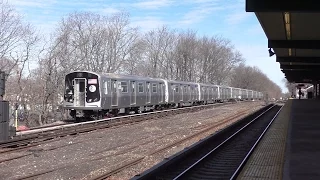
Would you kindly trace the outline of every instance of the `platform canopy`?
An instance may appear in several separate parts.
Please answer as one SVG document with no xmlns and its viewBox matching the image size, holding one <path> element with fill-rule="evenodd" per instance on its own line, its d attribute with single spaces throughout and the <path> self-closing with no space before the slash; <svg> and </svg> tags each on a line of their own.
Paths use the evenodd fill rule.
<svg viewBox="0 0 320 180">
<path fill-rule="evenodd" d="M 320 81 L 320 9 L 319 0 L 246 0 L 246 11 L 255 13 L 268 39 L 268 48 L 271 48 L 271 51 L 275 53 L 276 57 L 276 61 L 280 63 L 280 68 L 289 82 L 311 82 Z"/>
</svg>

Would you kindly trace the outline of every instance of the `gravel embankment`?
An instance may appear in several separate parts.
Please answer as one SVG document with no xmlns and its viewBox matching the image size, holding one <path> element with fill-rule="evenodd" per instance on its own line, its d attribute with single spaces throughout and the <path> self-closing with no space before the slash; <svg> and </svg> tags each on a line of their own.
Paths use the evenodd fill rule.
<svg viewBox="0 0 320 180">
<path fill-rule="evenodd" d="M 45 171 L 52 170 L 54 171 L 36 177 L 35 179 L 88 179 L 98 176 L 103 172 L 107 172 L 114 169 L 131 160 L 141 157 L 145 157 L 142 162 L 111 177 L 108 179 L 128 179 L 142 172 L 163 160 L 163 158 L 170 156 L 178 152 L 214 132 L 225 127 L 235 121 L 221 125 L 202 135 L 195 137 L 169 149 L 151 156 L 146 156 L 151 152 L 166 146 L 171 143 L 195 133 L 206 127 L 245 110 L 248 110 L 247 114 L 259 109 L 265 104 L 260 102 L 240 103 L 227 105 L 211 109 L 204 110 L 193 113 L 186 113 L 167 117 L 160 119 L 155 119 L 142 122 L 135 124 L 95 131 L 74 136 L 65 137 L 56 141 L 30 148 L 18 153 L 6 154 L 5 157 L 1 156 L 0 160 L 23 155 L 30 154 L 26 156 L 18 159 L 0 163 L 0 179 L 11 179 Z"/>
</svg>

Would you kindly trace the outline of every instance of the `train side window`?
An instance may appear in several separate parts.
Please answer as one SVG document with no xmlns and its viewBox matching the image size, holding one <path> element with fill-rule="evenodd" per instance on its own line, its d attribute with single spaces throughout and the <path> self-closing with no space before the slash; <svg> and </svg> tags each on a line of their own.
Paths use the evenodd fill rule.
<svg viewBox="0 0 320 180">
<path fill-rule="evenodd" d="M 127 93 L 128 91 L 128 87 L 127 82 L 121 82 L 121 90 L 123 93 Z"/>
<path fill-rule="evenodd" d="M 108 81 L 105 81 L 104 84 L 104 94 L 108 94 Z"/>
<path fill-rule="evenodd" d="M 138 91 L 139 93 L 143 93 L 144 92 L 144 88 L 143 83 L 138 83 Z"/>
<path fill-rule="evenodd" d="M 157 84 L 153 83 L 152 86 L 152 91 L 153 93 L 157 93 Z"/>
</svg>

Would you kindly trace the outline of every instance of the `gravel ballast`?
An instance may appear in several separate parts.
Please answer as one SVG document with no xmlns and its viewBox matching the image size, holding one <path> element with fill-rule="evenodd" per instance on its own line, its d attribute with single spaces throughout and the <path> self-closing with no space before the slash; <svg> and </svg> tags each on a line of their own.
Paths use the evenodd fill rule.
<svg viewBox="0 0 320 180">
<path fill-rule="evenodd" d="M 229 125 L 237 120 L 237 119 L 218 126 L 209 131 L 158 153 L 148 156 L 153 151 L 159 149 L 193 134 L 208 126 L 221 121 L 238 113 L 246 110 L 246 114 L 248 114 L 259 109 L 266 104 L 261 101 L 231 104 L 191 113 L 185 113 L 166 117 L 159 119 L 153 119 L 134 124 L 130 124 L 117 127 L 94 131 L 73 136 L 64 137 L 55 141 L 33 147 L 22 151 L 9 154 L 1 154 L 0 161 L 13 157 L 25 155 L 24 157 L 0 163 L 0 179 L 13 179 L 37 173 L 51 171 L 42 175 L 34 177 L 34 179 L 90 179 L 112 170 L 132 160 L 143 157 L 143 161 L 110 177 L 109 179 L 129 179 L 135 175 L 141 173 L 145 170 L 160 162 L 165 158 L 170 156 L 180 151 L 212 133 Z M 239 119 L 245 115 L 242 115 Z"/>
</svg>

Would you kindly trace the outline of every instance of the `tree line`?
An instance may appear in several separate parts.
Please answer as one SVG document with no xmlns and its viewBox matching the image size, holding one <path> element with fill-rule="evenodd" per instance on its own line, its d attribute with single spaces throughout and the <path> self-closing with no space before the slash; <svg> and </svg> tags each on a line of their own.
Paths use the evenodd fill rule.
<svg viewBox="0 0 320 180">
<path fill-rule="evenodd" d="M 281 89 L 256 67 L 245 66 L 245 61 L 240 52 L 235 49 L 230 40 L 219 36 L 199 36 L 195 30 L 178 30 L 163 26 L 144 33 L 137 27 L 132 27 L 129 14 L 125 12 L 116 13 L 108 16 L 87 12 L 73 12 L 66 17 L 62 18 L 49 39 L 41 38 L 31 24 L 25 23 L 12 6 L 0 0 L 0 69 L 8 74 L 5 99 L 13 105 L 17 103 L 24 114 L 22 118 L 26 120 L 27 125 L 31 126 L 44 124 L 58 118 L 57 113 L 63 102 L 64 84 L 64 75 L 70 71 L 81 70 L 98 72 L 127 74 L 163 78 L 171 80 L 177 80 L 216 84 L 251 89 L 268 93 L 269 97 L 279 98 L 281 94 Z M 34 69 L 31 64 L 38 64 Z"/>
</svg>

